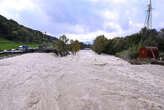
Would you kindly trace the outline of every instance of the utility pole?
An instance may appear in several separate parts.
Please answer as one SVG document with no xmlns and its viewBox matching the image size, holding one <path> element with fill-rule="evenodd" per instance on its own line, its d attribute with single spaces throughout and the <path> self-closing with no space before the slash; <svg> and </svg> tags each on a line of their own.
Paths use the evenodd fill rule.
<svg viewBox="0 0 164 110">
<path fill-rule="evenodd" d="M 150 0 L 148 5 L 147 14 L 145 22 L 145 27 L 148 29 L 152 29 L 152 9 L 153 11 L 152 4 L 152 0 Z"/>
</svg>

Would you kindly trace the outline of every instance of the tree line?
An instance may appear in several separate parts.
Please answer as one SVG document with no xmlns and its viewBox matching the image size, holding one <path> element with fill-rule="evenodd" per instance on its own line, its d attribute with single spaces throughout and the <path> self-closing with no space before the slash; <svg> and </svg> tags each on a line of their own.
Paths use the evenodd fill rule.
<svg viewBox="0 0 164 110">
<path fill-rule="evenodd" d="M 155 30 L 157 29 L 152 29 L 150 30 L 145 27 L 140 30 L 140 32 L 130 35 L 123 37 L 117 37 L 113 39 L 108 39 L 103 35 L 98 36 L 94 41 L 93 48 L 94 51 L 99 54 L 104 53 L 114 55 L 125 58 L 126 59 L 134 59 L 138 58 L 139 47 L 140 48 L 142 46 L 153 46 L 158 47 L 160 52 L 164 52 L 164 29 L 162 29 L 159 31 Z"/>
</svg>

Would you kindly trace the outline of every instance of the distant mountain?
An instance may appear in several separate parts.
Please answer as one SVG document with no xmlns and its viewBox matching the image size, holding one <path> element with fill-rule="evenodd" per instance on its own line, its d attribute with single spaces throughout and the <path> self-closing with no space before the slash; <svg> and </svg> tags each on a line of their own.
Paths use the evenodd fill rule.
<svg viewBox="0 0 164 110">
<path fill-rule="evenodd" d="M 87 45 L 92 45 L 93 43 L 93 41 L 87 41 L 83 43 Z"/>
<path fill-rule="evenodd" d="M 0 15 L 0 37 L 6 38 L 6 39 L 14 41 L 18 41 L 28 43 L 37 43 L 48 42 L 52 42 L 59 39 L 56 39 L 58 38 L 49 35 L 45 35 L 41 32 L 37 30 L 34 30 L 32 29 L 19 24 L 15 21 L 11 19 L 8 19 Z"/>
</svg>

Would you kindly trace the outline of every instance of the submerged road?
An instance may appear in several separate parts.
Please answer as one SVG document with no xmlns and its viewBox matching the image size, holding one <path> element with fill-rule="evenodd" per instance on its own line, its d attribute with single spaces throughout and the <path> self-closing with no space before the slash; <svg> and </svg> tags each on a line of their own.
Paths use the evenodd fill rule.
<svg viewBox="0 0 164 110">
<path fill-rule="evenodd" d="M 164 67 L 157 65 L 132 65 L 125 61 L 120 59 L 113 56 L 103 55 L 98 55 L 90 50 L 83 50 L 78 53 L 78 56 L 57 57 L 52 53 L 49 54 L 45 53 L 33 53 L 0 60 L 0 110 L 164 110 Z"/>
</svg>

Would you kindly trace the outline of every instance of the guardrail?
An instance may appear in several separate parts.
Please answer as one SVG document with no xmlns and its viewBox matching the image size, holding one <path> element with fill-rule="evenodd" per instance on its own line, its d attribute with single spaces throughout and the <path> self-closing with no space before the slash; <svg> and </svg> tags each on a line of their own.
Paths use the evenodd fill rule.
<svg viewBox="0 0 164 110">
<path fill-rule="evenodd" d="M 0 54 L 13 54 L 24 53 L 23 51 L 4 51 L 0 52 Z"/>
<path fill-rule="evenodd" d="M 16 50 L 12 51 L 14 50 L 8 51 L 1 51 L 0 54 L 20 54 L 27 53 L 40 52 L 46 52 L 47 53 L 52 52 L 56 52 L 56 50 L 52 48 L 44 48 L 38 49 L 40 48 L 34 48 L 36 49 L 30 48 L 32 49 L 20 50 Z"/>
</svg>

